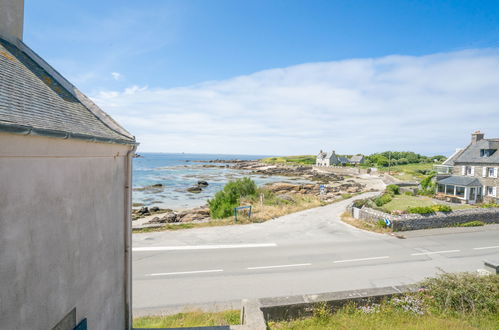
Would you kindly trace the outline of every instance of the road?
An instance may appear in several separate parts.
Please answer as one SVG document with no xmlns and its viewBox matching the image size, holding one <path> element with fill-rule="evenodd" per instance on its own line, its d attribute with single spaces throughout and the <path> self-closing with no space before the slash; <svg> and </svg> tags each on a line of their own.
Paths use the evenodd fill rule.
<svg viewBox="0 0 499 330">
<path fill-rule="evenodd" d="M 483 266 L 483 259 L 499 260 L 499 225 L 489 225 L 485 227 L 437 229 L 404 233 L 406 239 L 359 230 L 340 221 L 340 217 L 349 201 L 342 202 L 289 215 L 260 224 L 203 228 L 178 231 L 137 234 L 133 234 L 133 308 L 135 313 L 174 310 L 179 306 L 201 304 L 211 302 L 228 302 L 243 299 L 297 295 L 415 283 L 425 278 L 442 272 L 475 271 Z"/>
</svg>

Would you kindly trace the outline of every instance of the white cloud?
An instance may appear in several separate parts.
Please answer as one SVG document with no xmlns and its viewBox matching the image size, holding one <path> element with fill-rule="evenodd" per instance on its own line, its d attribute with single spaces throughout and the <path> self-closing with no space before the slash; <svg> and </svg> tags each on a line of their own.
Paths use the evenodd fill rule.
<svg viewBox="0 0 499 330">
<path fill-rule="evenodd" d="M 334 149 L 340 153 L 367 153 L 389 149 L 395 150 L 411 150 L 424 153 L 451 153 L 454 148 L 465 146 L 471 132 L 479 128 L 491 136 L 499 137 L 499 50 L 470 50 L 417 57 L 409 56 L 390 56 L 372 59 L 356 59 L 332 62 L 312 63 L 263 71 L 222 81 L 207 82 L 192 86 L 167 89 L 132 86 L 122 91 L 103 91 L 94 96 L 94 100 L 133 133 L 141 144 L 140 151 L 268 154 L 304 154 L 315 153 L 320 149 Z"/>
<path fill-rule="evenodd" d="M 111 74 L 114 80 L 118 81 L 123 79 L 123 75 L 117 72 L 112 72 Z"/>
</svg>

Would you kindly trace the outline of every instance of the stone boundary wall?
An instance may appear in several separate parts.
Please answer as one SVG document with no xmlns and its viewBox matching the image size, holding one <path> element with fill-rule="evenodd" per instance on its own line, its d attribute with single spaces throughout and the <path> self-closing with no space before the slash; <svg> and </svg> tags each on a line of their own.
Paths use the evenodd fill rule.
<svg viewBox="0 0 499 330">
<path fill-rule="evenodd" d="M 368 173 L 368 169 L 358 167 L 338 166 L 312 166 L 313 170 L 320 173 L 331 173 L 341 175 L 353 175 L 366 174 Z"/>
<path fill-rule="evenodd" d="M 472 221 L 481 221 L 487 224 L 495 223 L 499 223 L 499 208 L 477 208 L 453 211 L 451 212 L 437 212 L 433 214 L 425 215 L 415 214 L 393 215 L 366 207 L 354 211 L 353 203 L 347 207 L 347 211 L 353 216 L 355 211 L 356 218 L 369 222 L 375 223 L 380 219 L 384 219 L 388 218 L 392 223 L 393 231 L 403 231 L 424 229 L 435 228 L 450 227 Z"/>
</svg>

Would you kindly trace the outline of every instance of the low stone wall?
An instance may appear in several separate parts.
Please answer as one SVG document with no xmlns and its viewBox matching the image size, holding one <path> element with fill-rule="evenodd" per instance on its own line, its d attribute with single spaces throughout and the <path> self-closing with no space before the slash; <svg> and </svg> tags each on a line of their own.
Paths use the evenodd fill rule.
<svg viewBox="0 0 499 330">
<path fill-rule="evenodd" d="M 437 212 L 433 214 L 425 215 L 415 214 L 393 215 L 380 211 L 365 207 L 355 210 L 352 204 L 347 207 L 347 211 L 355 218 L 374 223 L 381 219 L 389 219 L 392 223 L 392 227 L 394 231 L 402 231 L 435 228 L 450 227 L 472 221 L 480 221 L 486 223 L 499 223 L 499 208 L 477 208 L 453 211 L 451 212 Z"/>
<path fill-rule="evenodd" d="M 358 167 L 340 166 L 313 166 L 313 170 L 320 173 L 332 173 L 338 175 L 353 175 L 366 174 L 368 173 L 368 169 Z"/>
</svg>

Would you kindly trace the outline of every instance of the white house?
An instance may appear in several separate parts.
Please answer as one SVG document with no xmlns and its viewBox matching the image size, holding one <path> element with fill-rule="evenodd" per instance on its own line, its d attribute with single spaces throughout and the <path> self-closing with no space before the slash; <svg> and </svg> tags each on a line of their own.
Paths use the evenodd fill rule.
<svg viewBox="0 0 499 330">
<path fill-rule="evenodd" d="M 321 150 L 317 156 L 316 159 L 316 166 L 328 166 L 337 165 L 339 162 L 338 156 L 336 155 L 334 150 L 330 152 L 325 152 Z"/>
<path fill-rule="evenodd" d="M 78 324 L 87 324 L 88 329 L 131 329 L 131 216 L 131 163 L 136 145 L 135 138 L 112 119 L 21 41 L 24 4 L 22 0 L 0 0 L 0 329 L 72 329 Z"/>
</svg>

